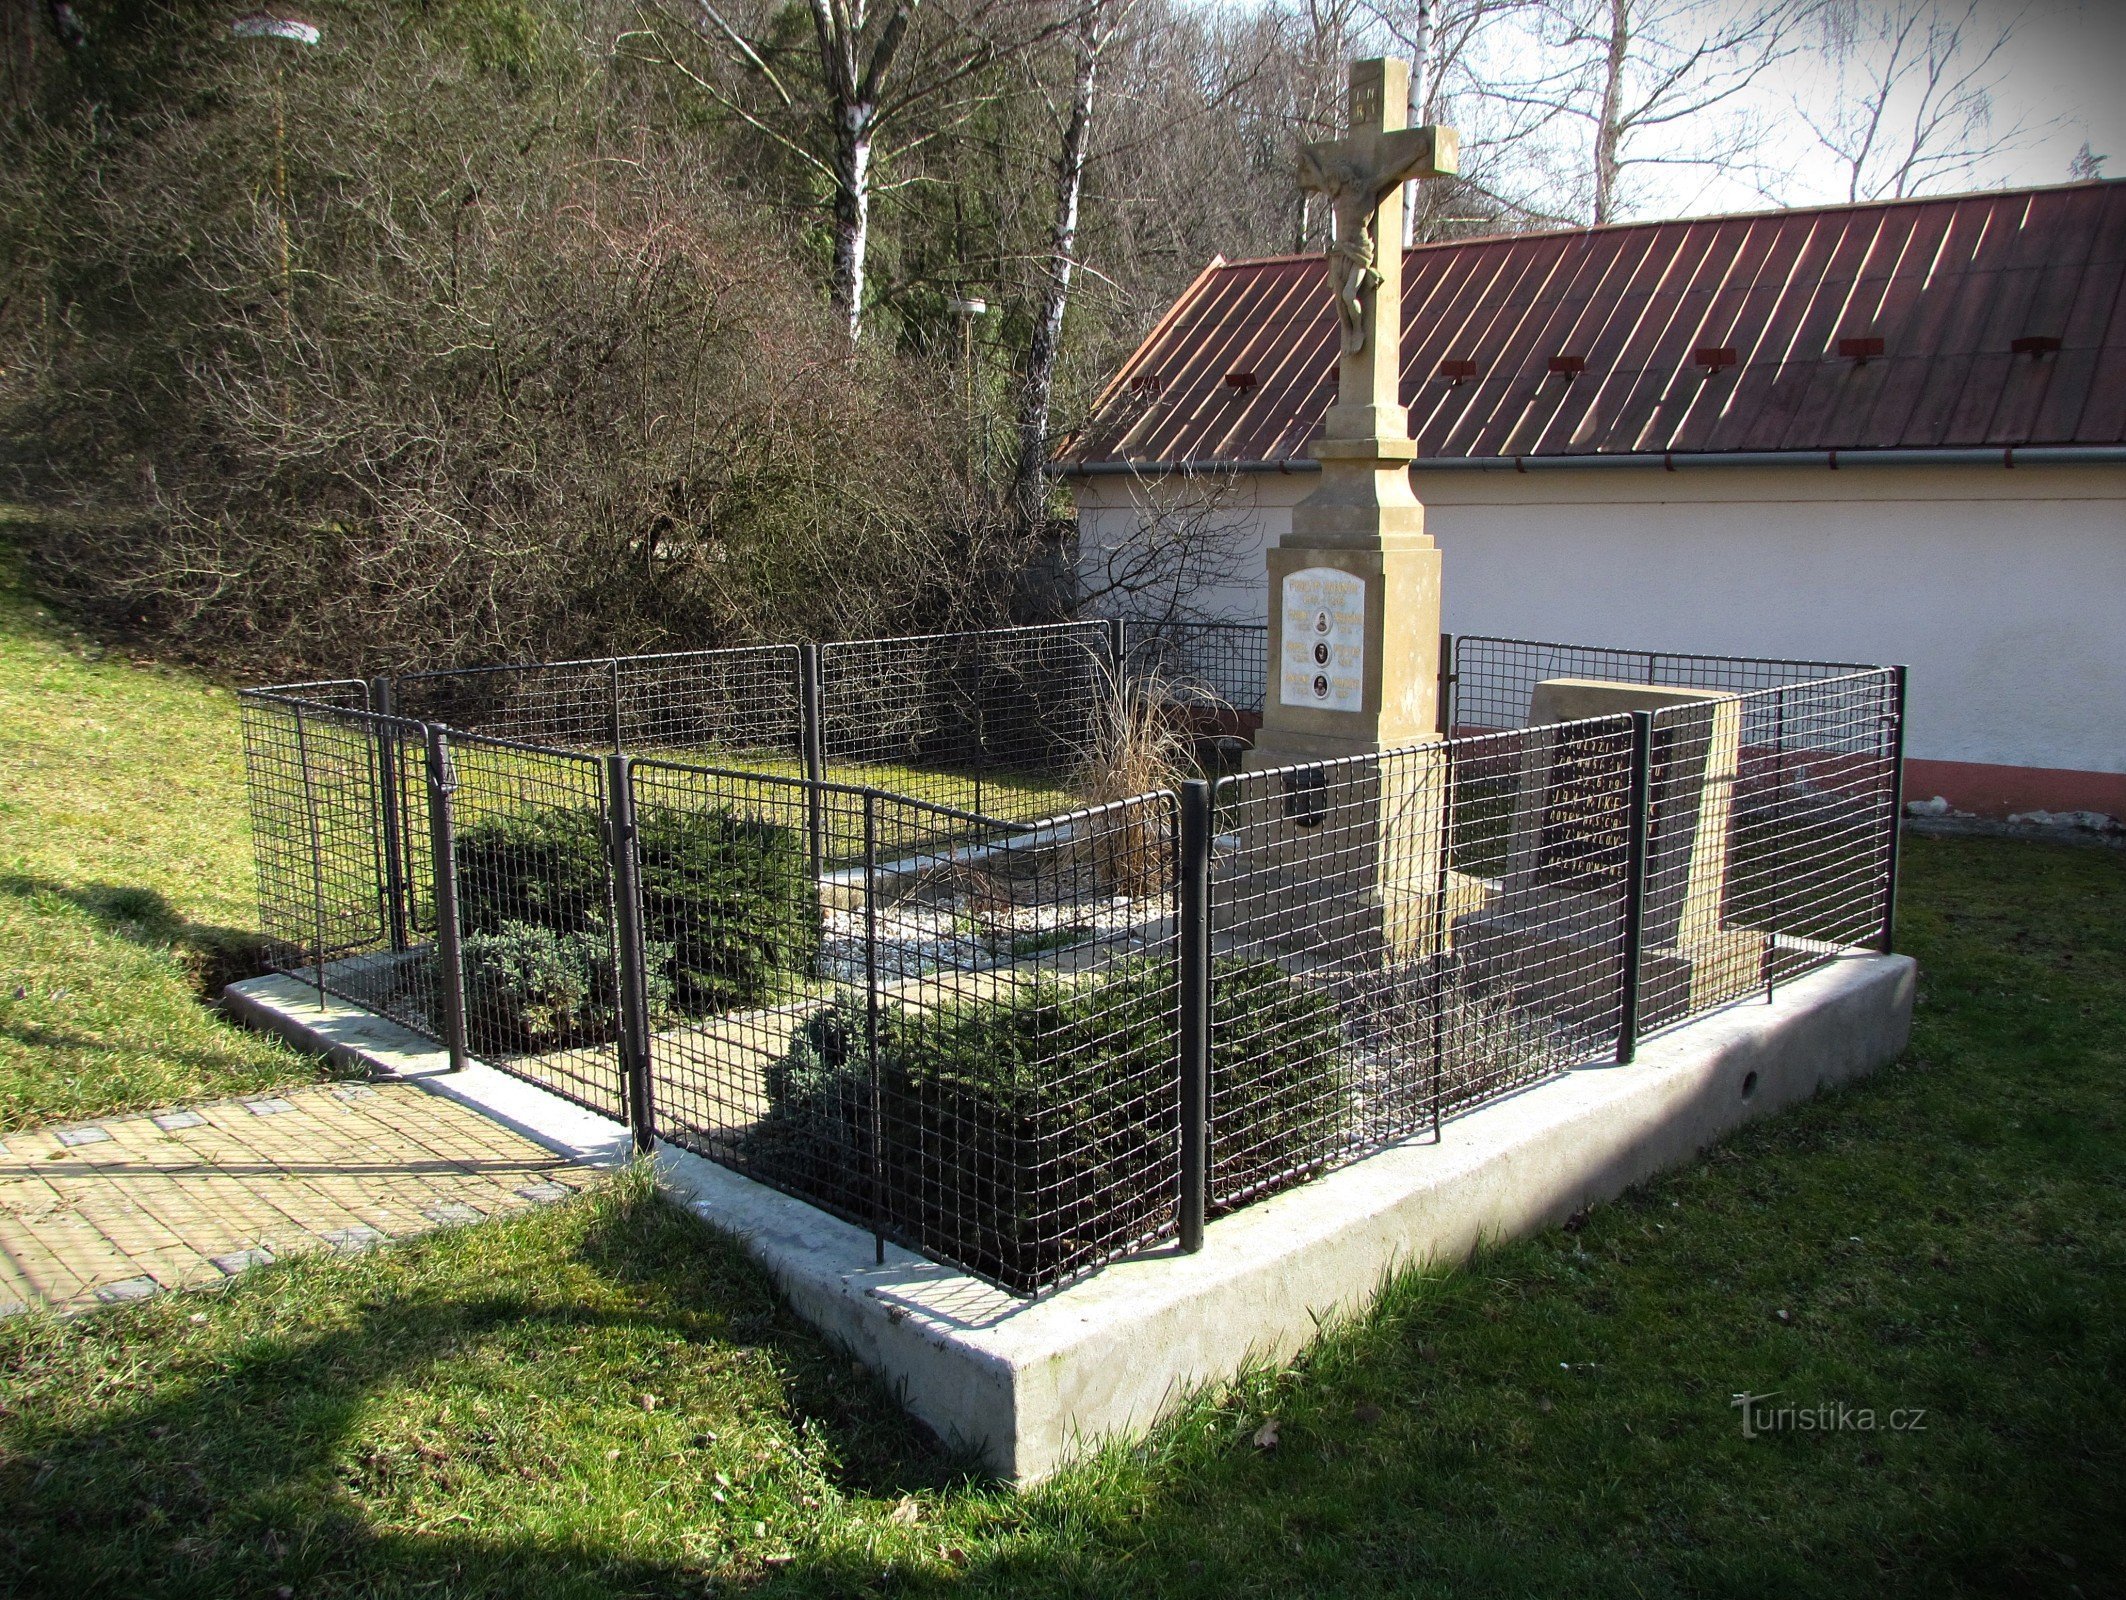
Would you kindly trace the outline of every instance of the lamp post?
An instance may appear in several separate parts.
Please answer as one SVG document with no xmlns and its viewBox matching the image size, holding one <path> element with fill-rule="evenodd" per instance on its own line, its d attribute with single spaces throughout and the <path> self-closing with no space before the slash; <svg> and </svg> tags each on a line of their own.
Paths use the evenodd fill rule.
<svg viewBox="0 0 2126 1600">
<path fill-rule="evenodd" d="M 288 189 L 285 157 L 286 147 L 285 110 L 281 62 L 276 60 L 274 79 L 276 212 L 283 279 L 282 309 L 285 334 L 292 335 L 292 252 L 288 217 Z M 238 40 L 276 41 L 308 48 L 319 44 L 322 30 L 305 19 L 287 11 L 263 9 L 241 14 L 230 23 L 230 34 Z"/>
<path fill-rule="evenodd" d="M 952 309 L 961 317 L 963 332 L 963 371 L 966 388 L 967 419 L 969 444 L 968 468 L 971 487 L 977 476 L 976 454 L 979 448 L 986 468 L 986 449 L 981 449 L 982 443 L 977 424 L 973 329 L 976 318 L 986 315 L 988 309 L 985 299 L 969 297 L 952 300 Z"/>
</svg>

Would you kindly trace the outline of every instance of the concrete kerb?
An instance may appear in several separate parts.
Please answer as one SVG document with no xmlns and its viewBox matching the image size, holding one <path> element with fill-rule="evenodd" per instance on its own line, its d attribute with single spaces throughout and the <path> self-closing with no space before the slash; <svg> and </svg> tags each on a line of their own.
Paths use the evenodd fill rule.
<svg viewBox="0 0 2126 1600">
<path fill-rule="evenodd" d="M 626 1164 L 633 1152 L 626 1125 L 597 1115 L 537 1086 L 476 1061 L 451 1074 L 447 1050 L 405 1026 L 330 996 L 321 1001 L 316 987 L 291 976 L 268 976 L 228 986 L 223 1002 L 233 1017 L 251 1027 L 280 1036 L 298 1048 L 379 1079 L 401 1080 L 472 1109 L 561 1156 L 606 1169 Z"/>
<path fill-rule="evenodd" d="M 999 1475 L 1031 1483 L 1104 1441 L 1133 1439 L 1199 1389 L 1298 1353 L 1327 1326 L 1362 1311 L 1397 1272 L 1462 1261 L 1489 1242 L 1529 1235 L 1690 1158 L 1735 1128 L 1887 1064 L 1907 1041 L 1916 970 L 1910 958 L 1855 953 L 1779 988 L 1773 1000 L 1741 1003 L 1646 1041 L 1632 1066 L 1584 1068 L 1453 1121 L 1443 1141 L 1402 1144 L 1209 1224 L 1201 1253 L 1148 1249 L 1039 1300 L 1020 1300 L 889 1244 L 880 1263 L 870 1233 L 661 1141 L 654 1157 L 661 1187 L 705 1222 L 738 1238 L 805 1318 L 886 1380 L 906 1407 L 949 1442 L 974 1451 Z M 506 1096 L 524 1118 L 531 1094 L 576 1118 L 604 1121 L 494 1072 L 518 1093 Z M 337 1006 L 336 1035 L 351 1049 L 375 1020 Z M 316 1011 L 316 992 L 293 980 L 261 980 Z M 607 1123 L 616 1160 L 626 1158 L 625 1130 Z M 511 1125 L 559 1149 L 553 1135 L 508 1116 Z M 485 1110 L 488 1089 L 458 1097 Z"/>
</svg>

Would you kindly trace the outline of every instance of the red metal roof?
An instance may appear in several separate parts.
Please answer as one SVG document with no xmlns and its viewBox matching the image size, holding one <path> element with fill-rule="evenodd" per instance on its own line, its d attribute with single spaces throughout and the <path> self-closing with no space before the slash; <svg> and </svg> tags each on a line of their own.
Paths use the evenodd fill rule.
<svg viewBox="0 0 2126 1600">
<path fill-rule="evenodd" d="M 2126 444 L 2126 180 L 2049 188 L 1499 237 L 1419 247 L 1405 255 L 1402 393 L 1422 455 L 1479 456 Z M 1275 462 L 1303 456 L 1333 395 L 1336 326 L 1320 256 L 1212 263 L 1178 300 L 1105 390 L 1088 425 L 1063 453 L 1065 462 Z M 1861 362 L 1839 353 L 1839 340 L 1881 338 L 1883 353 Z M 2016 354 L 2016 340 L 2035 338 L 2057 349 Z M 1556 357 L 1580 357 L 1584 371 L 1553 372 Z"/>
</svg>

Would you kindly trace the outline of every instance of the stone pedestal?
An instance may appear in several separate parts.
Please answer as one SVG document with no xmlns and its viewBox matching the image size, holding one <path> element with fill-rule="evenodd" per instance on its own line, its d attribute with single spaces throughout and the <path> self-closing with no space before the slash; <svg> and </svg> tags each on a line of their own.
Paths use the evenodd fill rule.
<svg viewBox="0 0 2126 1600">
<path fill-rule="evenodd" d="M 1529 720 L 1534 728 L 1637 711 L 1656 712 L 1641 975 L 1641 1026 L 1656 1027 L 1692 1010 L 1733 1000 L 1764 983 L 1765 935 L 1724 919 L 1734 793 L 1740 765 L 1741 702 L 1731 693 L 1593 679 L 1552 679 L 1534 687 Z M 1621 756 L 1613 750 L 1566 745 L 1555 734 L 1533 738 L 1523 754 L 1514 807 L 1520 823 L 1505 870 L 1475 910 L 1457 920 L 1457 935 L 1521 995 L 1570 1014 L 1579 996 L 1590 1018 L 1612 1005 L 1624 962 L 1619 921 L 1624 869 Z"/>
</svg>

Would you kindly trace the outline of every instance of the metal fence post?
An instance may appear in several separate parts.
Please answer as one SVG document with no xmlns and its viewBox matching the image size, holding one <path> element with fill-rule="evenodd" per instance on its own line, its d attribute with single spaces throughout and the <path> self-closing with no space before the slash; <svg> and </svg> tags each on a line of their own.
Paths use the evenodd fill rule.
<svg viewBox="0 0 2126 1600">
<path fill-rule="evenodd" d="M 1886 874 L 1880 944 L 1884 953 L 1892 952 L 1895 932 L 1895 918 L 1900 866 L 1902 817 L 1904 809 L 1905 734 L 1908 667 L 1899 663 L 1891 668 L 1890 812 L 1888 823 Z"/>
<path fill-rule="evenodd" d="M 823 685 L 819 647 L 812 643 L 799 644 L 799 707 L 801 752 L 805 778 L 811 786 L 807 791 L 808 852 L 813 877 L 817 880 L 824 868 L 824 799 L 818 785 L 824 782 L 825 770 L 823 715 Z"/>
<path fill-rule="evenodd" d="M 1179 1064 L 1180 1184 L 1178 1227 L 1181 1250 L 1192 1253 L 1202 1248 L 1207 1200 L 1209 1147 L 1208 1128 L 1211 951 L 1210 946 L 1210 862 L 1214 822 L 1214 801 L 1210 783 L 1194 778 L 1180 785 L 1178 857 L 1179 880 Z"/>
<path fill-rule="evenodd" d="M 386 901 L 386 922 L 392 953 L 403 953 L 408 947 L 404 863 L 403 820 L 400 802 L 398 762 L 398 729 L 387 720 L 375 726 L 383 865 L 383 891 Z M 370 710 L 380 718 L 391 719 L 396 714 L 393 681 L 381 675 L 369 681 Z"/>
<path fill-rule="evenodd" d="M 608 662 L 610 732 L 613 751 L 616 755 L 624 751 L 620 661 L 616 658 Z"/>
<path fill-rule="evenodd" d="M 1615 1059 L 1619 1066 L 1634 1060 L 1638 1032 L 1639 997 L 1648 866 L 1648 843 L 1652 753 L 1652 713 L 1632 712 L 1626 848 L 1626 869 L 1620 1005 Z"/>
<path fill-rule="evenodd" d="M 1429 963 L 1434 978 L 1430 1029 L 1431 1117 L 1434 1142 L 1443 1142 L 1442 1099 L 1447 1022 L 1446 1013 L 1452 977 L 1450 904 L 1457 801 L 1456 741 L 1450 736 L 1440 741 L 1440 784 L 1430 940 Z M 1451 636 L 1442 636 L 1451 646 Z"/>
<path fill-rule="evenodd" d="M 468 1061 L 463 966 L 455 856 L 454 793 L 457 785 L 446 735 L 441 727 L 430 725 L 425 728 L 425 740 L 436 924 L 437 990 L 442 1003 L 444 1039 L 452 1071 L 462 1070 Z"/>
<path fill-rule="evenodd" d="M 627 1114 L 637 1154 L 650 1152 L 655 1134 L 644 926 L 636 815 L 632 787 L 632 759 L 621 752 L 605 758 L 608 799 L 607 841 L 612 873 L 621 1060 Z"/>
<path fill-rule="evenodd" d="M 876 883 L 877 848 L 876 815 L 877 793 L 867 787 L 863 793 L 864 957 L 866 988 L 865 1041 L 871 1120 L 871 1180 L 876 1264 L 884 1265 L 886 1209 L 882 1101 L 878 1062 L 879 988 L 877 962 Z"/>
<path fill-rule="evenodd" d="M 1126 658 L 1126 622 L 1120 618 L 1112 618 L 1107 621 L 1108 638 L 1107 642 L 1110 664 L 1117 678 L 1122 677 Z"/>
<path fill-rule="evenodd" d="M 326 963 L 325 898 L 323 879 L 324 856 L 319 815 L 319 804 L 302 707 L 295 707 L 294 721 L 298 764 L 302 775 L 310 858 L 314 984 L 317 990 L 320 1008 L 326 1004 L 325 967 Z"/>
<path fill-rule="evenodd" d="M 1437 717 L 1439 734 L 1443 738 L 1453 738 L 1457 727 L 1454 711 L 1454 701 L 1458 680 L 1455 636 L 1444 631 L 1440 636 L 1437 699 Z"/>
<path fill-rule="evenodd" d="M 1772 814 L 1781 835 L 1785 834 L 1790 804 L 1787 785 L 1787 688 L 1782 685 L 1773 691 L 1772 701 L 1774 710 L 1773 761 L 1774 765 Z M 1785 919 L 1785 872 L 1773 873 L 1762 957 L 1766 1004 L 1772 1004 L 1775 998 L 1778 973 L 1778 942 Z"/>
</svg>

